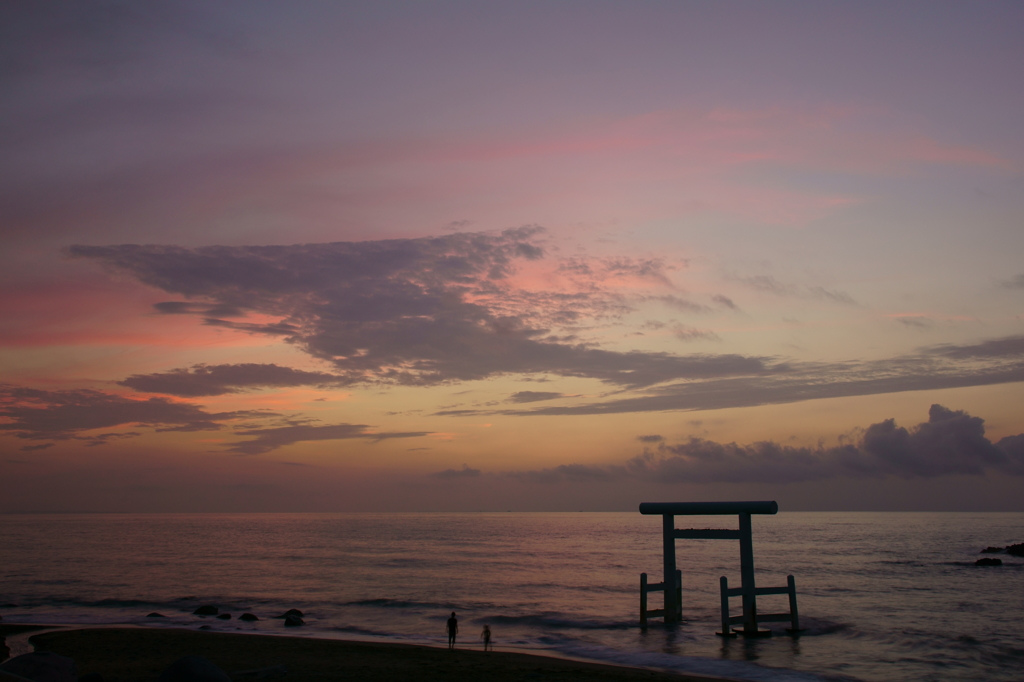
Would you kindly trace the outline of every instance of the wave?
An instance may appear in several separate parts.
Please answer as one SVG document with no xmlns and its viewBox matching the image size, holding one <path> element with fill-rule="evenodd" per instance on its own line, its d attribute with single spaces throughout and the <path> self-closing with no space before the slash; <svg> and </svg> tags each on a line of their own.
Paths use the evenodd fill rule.
<svg viewBox="0 0 1024 682">
<path fill-rule="evenodd" d="M 563 630 L 567 629 L 584 630 L 618 630 L 635 629 L 638 625 L 634 622 L 624 622 L 620 620 L 610 620 L 587 618 L 574 618 L 559 614 L 549 612 L 538 614 L 529 614 L 517 616 L 503 615 L 483 616 L 474 618 L 471 622 L 508 626 L 517 626 L 540 630 Z"/>
<path fill-rule="evenodd" d="M 432 602 L 423 602 L 411 600 L 401 600 L 385 598 L 373 598 L 340 603 L 341 606 L 370 606 L 384 608 L 391 608 L 406 609 L 410 608 L 437 609 L 446 610 L 450 608 L 456 608 L 449 604 L 444 604 Z"/>
</svg>

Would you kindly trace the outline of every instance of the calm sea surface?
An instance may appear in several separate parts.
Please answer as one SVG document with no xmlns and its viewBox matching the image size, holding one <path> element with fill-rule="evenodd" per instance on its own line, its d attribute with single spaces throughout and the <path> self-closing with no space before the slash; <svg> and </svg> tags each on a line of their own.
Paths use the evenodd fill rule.
<svg viewBox="0 0 1024 682">
<path fill-rule="evenodd" d="M 638 627 L 639 572 L 660 581 L 662 519 L 631 513 L 300 514 L 179 515 L 0 515 L 0 614 L 5 622 L 133 624 L 309 636 L 391 640 L 444 646 L 444 624 L 451 610 L 459 613 L 459 646 L 478 647 L 481 626 L 490 624 L 497 648 L 540 651 L 623 664 L 724 675 L 753 680 L 953 680 L 1018 681 L 1024 679 L 1024 559 L 1002 556 L 1002 567 L 975 567 L 982 547 L 1024 542 L 1024 513 L 786 513 L 754 517 L 754 547 L 758 586 L 782 586 L 788 573 L 795 575 L 804 635 L 793 639 L 776 623 L 772 639 L 724 640 L 714 635 L 719 621 L 718 577 L 740 583 L 737 541 L 678 541 L 679 565 L 683 570 L 685 623 L 670 628 L 655 620 L 645 631 Z M 677 527 L 736 527 L 735 517 L 677 517 Z M 303 610 L 307 626 L 287 629 L 274 617 L 290 607 Z M 233 615 L 231 621 L 191 615 L 201 604 L 214 604 Z M 758 598 L 760 611 L 786 611 L 786 596 Z M 262 618 L 251 624 L 236 620 L 246 610 Z M 146 618 L 154 610 L 167 618 Z"/>
</svg>

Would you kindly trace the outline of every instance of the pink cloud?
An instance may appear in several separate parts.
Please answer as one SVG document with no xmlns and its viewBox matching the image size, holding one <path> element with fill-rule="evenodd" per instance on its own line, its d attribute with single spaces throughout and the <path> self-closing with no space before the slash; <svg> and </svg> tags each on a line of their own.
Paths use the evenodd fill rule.
<svg viewBox="0 0 1024 682">
<path fill-rule="evenodd" d="M 681 216 L 716 213 L 760 224 L 801 226 L 870 197 L 798 182 L 791 172 L 860 174 L 890 178 L 918 174 L 936 165 L 1013 172 L 1012 164 L 991 150 L 943 141 L 922 133 L 919 125 L 887 112 L 837 107 L 803 108 L 792 106 L 752 110 L 718 109 L 656 111 L 626 118 L 562 122 L 543 128 L 489 131 L 445 138 L 368 140 L 352 143 L 329 139 L 305 146 L 255 148 L 139 169 L 96 186 L 59 188 L 68 209 L 46 206 L 16 229 L 30 231 L 72 224 L 93 230 L 123 221 L 127 235 L 143 224 L 155 231 L 151 241 L 173 229 L 183 243 L 278 243 L 281 228 L 298 228 L 303 242 L 432 234 L 456 220 L 471 219 L 474 229 L 498 229 L 531 221 L 559 229 L 578 224 L 634 223 Z"/>
<path fill-rule="evenodd" d="M 112 346 L 207 347 L 228 345 L 265 344 L 265 340 L 228 333 L 214 327 L 196 326 L 194 319 L 184 316 L 156 314 L 152 305 L 167 299 L 169 295 L 127 280 L 114 280 L 98 273 L 92 276 L 77 276 L 66 279 L 56 277 L 19 286 L 0 299 L 0 347 L 13 348 L 48 346 Z M 255 315 L 244 319 L 248 322 L 263 323 L 272 321 L 268 316 Z"/>
<path fill-rule="evenodd" d="M 320 198 L 335 196 L 329 204 L 305 203 L 306 209 L 372 220 L 402 215 L 404 205 L 420 218 L 445 215 L 482 215 L 496 221 L 529 218 L 553 225 L 612 217 L 635 221 L 714 210 L 769 224 L 804 224 L 864 199 L 856 195 L 801 186 L 771 175 L 774 170 L 852 173 L 890 177 L 913 174 L 935 164 L 1010 170 L 1012 164 L 991 151 L 969 146 L 950 144 L 925 136 L 911 126 L 876 112 L 832 108 L 808 111 L 778 107 L 764 110 L 662 111 L 620 120 L 584 122 L 569 128 L 501 133 L 464 139 L 414 140 L 331 150 L 288 163 L 279 179 L 316 185 Z"/>
</svg>

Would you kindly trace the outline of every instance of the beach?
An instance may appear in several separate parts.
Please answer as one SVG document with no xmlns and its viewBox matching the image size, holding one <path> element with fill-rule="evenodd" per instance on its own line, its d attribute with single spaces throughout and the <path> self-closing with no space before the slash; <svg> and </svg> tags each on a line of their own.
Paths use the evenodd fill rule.
<svg viewBox="0 0 1024 682">
<path fill-rule="evenodd" d="M 377 682 L 408 680 L 423 682 L 486 680 L 493 682 L 551 679 L 566 682 L 707 682 L 726 678 L 669 673 L 503 651 L 457 650 L 415 645 L 262 635 L 203 632 L 182 629 L 86 628 L 44 632 L 29 638 L 36 650 L 47 651 L 74 658 L 79 676 L 98 672 L 105 682 L 155 681 L 166 666 L 184 655 L 204 656 L 237 680 L 277 678 L 315 682 L 339 680 Z M 17 632 L 18 625 L 0 625 L 0 633 Z M 282 678 L 281 665 L 287 670 Z"/>
</svg>

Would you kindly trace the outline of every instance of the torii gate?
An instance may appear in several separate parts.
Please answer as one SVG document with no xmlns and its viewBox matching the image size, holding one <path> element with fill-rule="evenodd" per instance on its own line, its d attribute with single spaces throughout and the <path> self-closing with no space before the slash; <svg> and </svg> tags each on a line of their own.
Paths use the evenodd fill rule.
<svg viewBox="0 0 1024 682">
<path fill-rule="evenodd" d="M 646 624 L 647 615 L 662 615 L 666 623 L 681 621 L 681 582 L 676 565 L 675 539 L 738 539 L 740 543 L 741 587 L 729 590 L 726 577 L 721 577 L 722 623 L 722 636 L 733 636 L 732 624 L 743 623 L 742 633 L 751 637 L 771 632 L 758 630 L 758 622 L 790 620 L 792 633 L 799 631 L 794 578 L 788 575 L 788 586 L 777 588 L 755 588 L 751 520 L 751 514 L 777 514 L 779 505 L 775 501 L 643 503 L 638 507 L 641 514 L 663 516 L 663 555 L 664 583 L 657 585 L 647 585 L 646 574 L 641 574 L 641 623 Z M 675 529 L 674 515 L 733 515 L 739 516 L 739 529 Z M 789 594 L 790 614 L 756 614 L 756 596 L 760 594 Z M 646 592 L 664 590 L 664 609 L 649 613 L 646 609 Z M 729 596 L 742 596 L 743 616 L 729 617 Z"/>
</svg>

